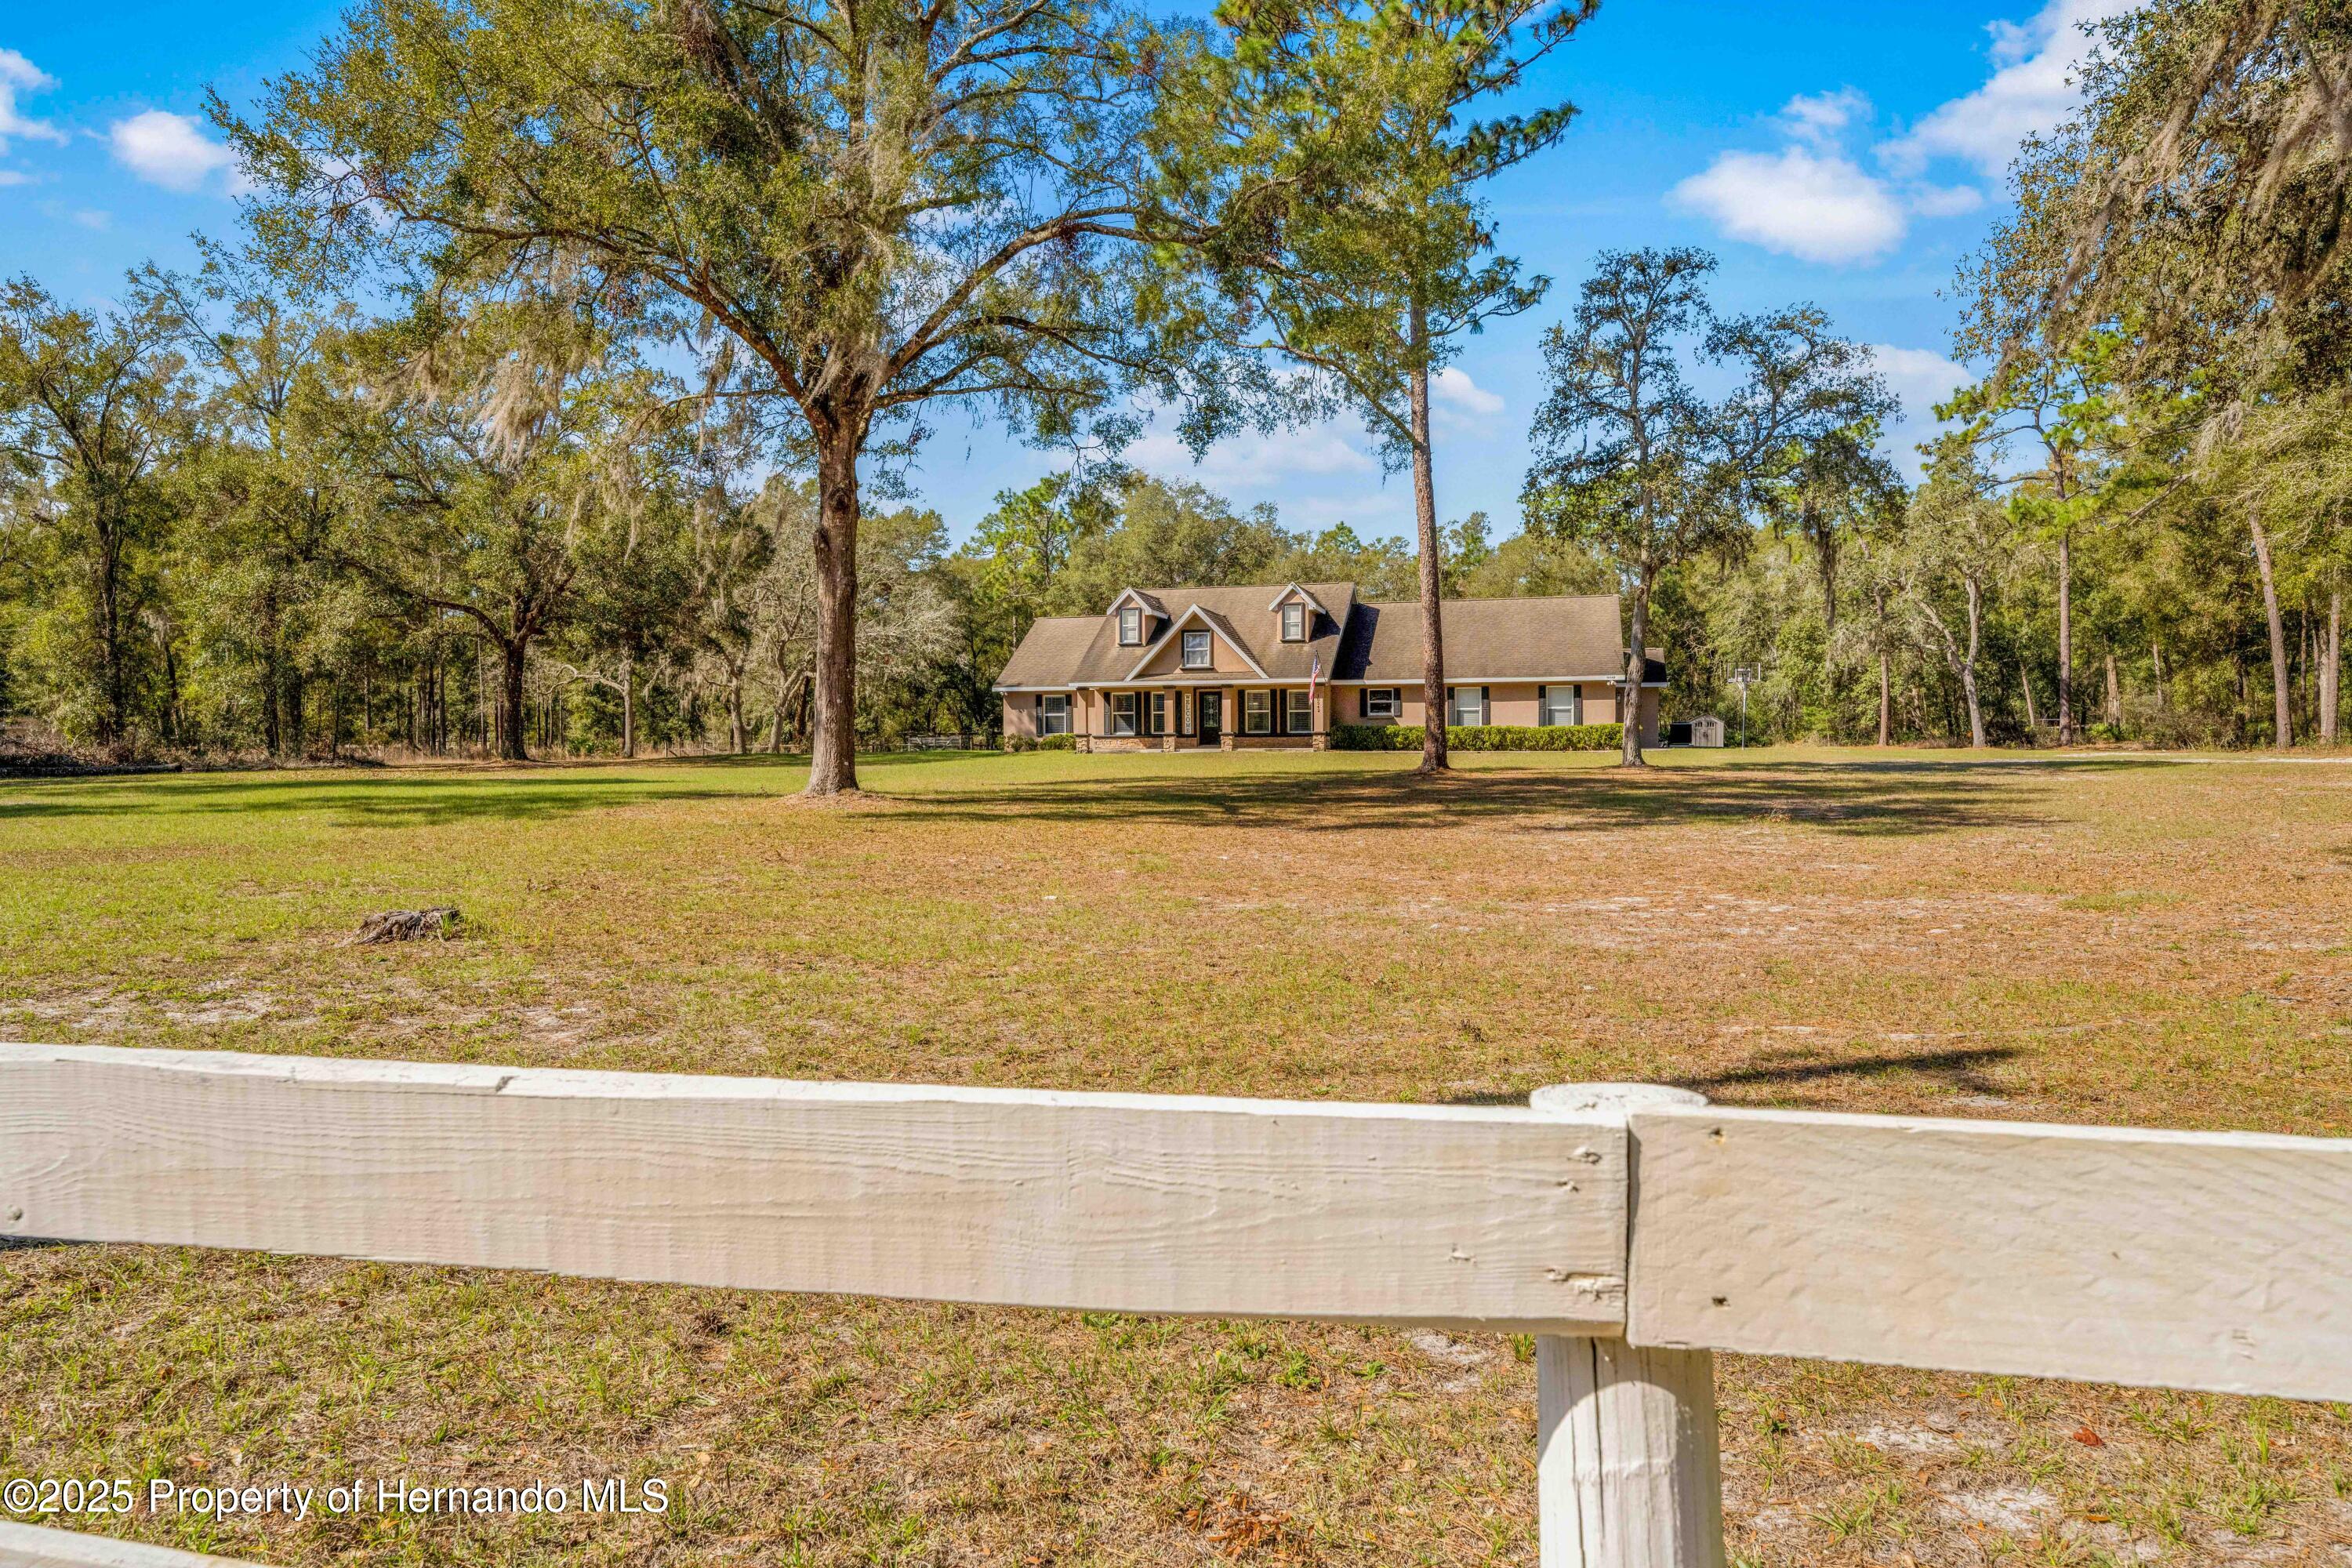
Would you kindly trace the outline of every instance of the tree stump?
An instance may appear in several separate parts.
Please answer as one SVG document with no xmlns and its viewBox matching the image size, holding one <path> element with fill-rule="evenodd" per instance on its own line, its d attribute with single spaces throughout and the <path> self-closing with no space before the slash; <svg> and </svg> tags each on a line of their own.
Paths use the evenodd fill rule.
<svg viewBox="0 0 2352 1568">
<path fill-rule="evenodd" d="M 436 907 L 415 910 L 395 910 L 370 915 L 362 921 L 355 941 L 361 945 L 418 941 L 443 941 L 455 939 L 460 921 L 459 911 L 455 907 Z"/>
</svg>

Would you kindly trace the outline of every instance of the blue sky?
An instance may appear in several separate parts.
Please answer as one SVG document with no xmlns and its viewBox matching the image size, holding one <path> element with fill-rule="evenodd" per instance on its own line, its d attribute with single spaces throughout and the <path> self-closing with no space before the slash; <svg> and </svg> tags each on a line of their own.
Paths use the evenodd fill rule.
<svg viewBox="0 0 2352 1568">
<path fill-rule="evenodd" d="M 1805 300 L 1823 305 L 1847 334 L 1872 344 L 1913 419 L 1890 443 L 1904 457 L 1959 373 L 1947 359 L 1952 308 L 1938 293 L 2003 208 L 2001 172 L 2021 135 L 2053 123 L 2070 103 L 2067 71 L 2083 48 L 2076 25 L 2121 9 L 2119 0 L 1605 0 L 1597 18 L 1529 84 L 1529 102 L 1570 99 L 1584 111 L 1562 145 L 1492 184 L 1504 248 L 1554 280 L 1552 295 L 1532 312 L 1474 338 L 1439 385 L 1438 489 L 1444 516 L 1486 510 L 1505 533 L 1516 527 L 1528 416 L 1541 395 L 1540 331 L 1565 313 L 1596 251 L 1648 245 L 1703 244 L 1719 255 L 1718 303 L 1735 311 Z M 309 0 L 240 0 L 236 5 L 120 0 L 117 4 L 14 7 L 0 24 L 0 275 L 31 274 L 65 297 L 97 303 L 116 295 L 125 270 L 146 259 L 186 265 L 192 232 L 233 233 L 236 173 L 200 114 L 207 86 L 243 104 L 267 76 L 299 65 L 339 7 Z M 1383 475 L 1361 430 L 1345 423 L 1221 446 L 1198 466 L 1165 435 L 1150 434 L 1129 458 L 1157 473 L 1197 479 L 1243 505 L 1272 500 L 1290 526 L 1320 528 L 1345 520 L 1368 537 L 1410 531 L 1410 484 Z M 911 478 L 962 536 L 1000 490 L 1049 472 L 1058 459 L 950 416 Z"/>
</svg>

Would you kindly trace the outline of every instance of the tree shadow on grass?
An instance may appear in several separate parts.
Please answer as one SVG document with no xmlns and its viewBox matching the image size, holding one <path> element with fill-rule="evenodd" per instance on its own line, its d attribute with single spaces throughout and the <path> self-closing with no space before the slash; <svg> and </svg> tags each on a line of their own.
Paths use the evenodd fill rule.
<svg viewBox="0 0 2352 1568">
<path fill-rule="evenodd" d="M 750 753 L 570 760 L 541 764 L 375 767 L 346 773 L 288 772 L 147 773 L 79 776 L 0 778 L 0 821 L 138 816 L 316 812 L 334 818 L 340 826 L 436 825 L 474 820 L 530 821 L 656 802 L 754 798 L 797 794 L 807 764 L 806 755 Z M 881 753 L 859 758 L 860 769 L 881 782 L 973 758 L 970 752 Z M 773 788 L 763 789 L 754 781 L 761 774 L 776 775 Z M 713 777 L 734 781 L 714 788 Z"/>
<path fill-rule="evenodd" d="M 2017 1058 L 2021 1053 L 2012 1047 L 1989 1047 L 1909 1053 L 1887 1053 L 1836 1058 L 1759 1063 L 1709 1075 L 1672 1077 L 1659 1081 L 1706 1094 L 1710 1099 L 1752 1088 L 1786 1088 L 1846 1080 L 1886 1079 L 1916 1075 L 1933 1079 L 1958 1092 L 2002 1097 L 2009 1091 L 1982 1074 L 1982 1069 Z M 1497 1091 L 1481 1091 L 1444 1099 L 1437 1103 L 1463 1106 L 1524 1106 L 1527 1095 Z"/>
<path fill-rule="evenodd" d="M 2031 781 L 2008 769 L 1960 763 L 1865 764 L 1777 763 L 1745 768 L 1474 770 L 1430 782 L 1403 770 L 1223 773 L 1162 770 L 1141 776 L 1008 783 L 992 790 L 947 788 L 889 800 L 889 809 L 911 816 L 1069 823 L 1145 821 L 1181 826 L 1260 826 L 1350 835 L 1515 819 L 1523 831 L 1593 832 L 1647 826 L 1763 823 L 1813 824 L 1832 832 L 1867 837 L 2039 825 L 2050 820 L 2034 799 Z"/>
<path fill-rule="evenodd" d="M 1938 1080 L 1956 1091 L 1999 1097 L 2009 1092 L 1980 1070 L 2015 1058 L 2021 1053 L 2013 1047 L 1986 1047 L 1914 1053 L 1888 1053 L 1852 1058 L 1760 1063 L 1706 1076 L 1677 1078 L 1675 1084 L 1711 1096 L 1758 1087 L 1791 1087 L 1840 1079 L 1884 1078 L 1914 1073 Z"/>
<path fill-rule="evenodd" d="M 114 817 L 313 813 L 344 826 L 433 826 L 478 820 L 533 821 L 630 805 L 683 800 L 742 798 L 749 791 L 715 788 L 685 777 L 674 782 L 589 771 L 556 775 L 509 773 L 388 774 L 374 773 L 348 779 L 266 774 L 171 775 L 166 779 L 29 781 L 11 787 L 8 797 L 0 799 L 0 821 L 67 820 Z"/>
</svg>

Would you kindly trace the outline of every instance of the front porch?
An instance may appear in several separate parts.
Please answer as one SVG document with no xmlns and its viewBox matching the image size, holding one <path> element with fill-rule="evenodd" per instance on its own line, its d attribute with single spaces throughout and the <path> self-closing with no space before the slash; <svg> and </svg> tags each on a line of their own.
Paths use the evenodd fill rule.
<svg viewBox="0 0 2352 1568">
<path fill-rule="evenodd" d="M 1079 692 L 1074 730 L 1076 750 L 1088 752 L 1253 749 L 1328 750 L 1332 705 L 1328 683 L 1293 687 L 1261 684 L 1190 682 L 1111 687 Z"/>
</svg>

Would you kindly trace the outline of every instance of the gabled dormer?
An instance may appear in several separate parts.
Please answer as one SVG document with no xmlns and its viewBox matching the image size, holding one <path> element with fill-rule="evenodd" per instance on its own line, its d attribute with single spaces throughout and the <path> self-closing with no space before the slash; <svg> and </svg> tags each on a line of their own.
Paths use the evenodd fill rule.
<svg viewBox="0 0 2352 1568">
<path fill-rule="evenodd" d="M 1268 607 L 1275 618 L 1278 641 L 1286 643 L 1302 643 L 1311 640 L 1328 629 L 1335 629 L 1334 617 L 1317 597 L 1300 584 L 1294 582 L 1286 584 Z"/>
<path fill-rule="evenodd" d="M 1270 679 L 1265 668 L 1236 634 L 1231 622 L 1195 603 L 1176 617 L 1124 676 L 1126 679 L 1175 676 L 1247 673 L 1259 679 Z"/>
<path fill-rule="evenodd" d="M 1140 590 L 1129 588 L 1123 591 L 1113 602 L 1107 614 L 1115 625 L 1118 646 L 1139 650 L 1152 645 L 1165 629 L 1170 617 L 1164 605 L 1154 596 Z"/>
</svg>

